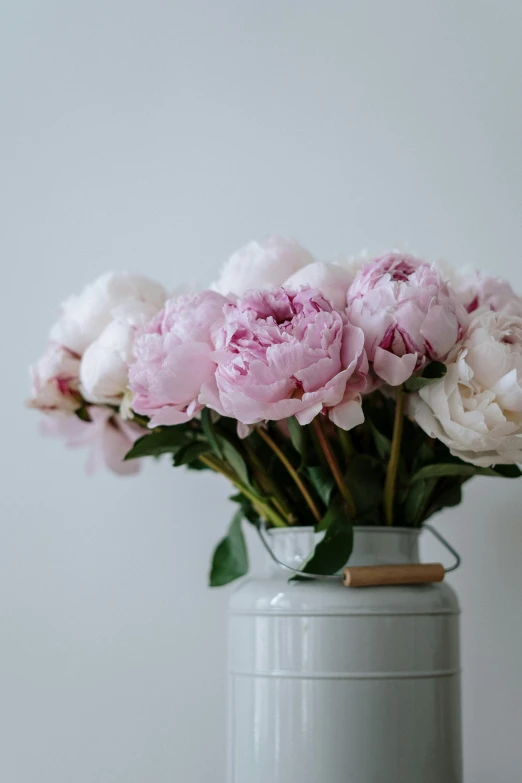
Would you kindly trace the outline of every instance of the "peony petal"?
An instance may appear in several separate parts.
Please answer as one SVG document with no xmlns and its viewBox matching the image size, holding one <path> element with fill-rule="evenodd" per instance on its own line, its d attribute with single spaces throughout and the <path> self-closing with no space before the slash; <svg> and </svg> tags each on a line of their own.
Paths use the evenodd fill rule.
<svg viewBox="0 0 522 783">
<path fill-rule="evenodd" d="M 512 412 L 522 413 L 522 389 L 518 377 L 517 369 L 513 369 L 497 381 L 491 388 L 494 393 L 499 397 L 502 407 Z"/>
<path fill-rule="evenodd" d="M 109 422 L 105 429 L 101 449 L 103 458 L 106 465 L 110 470 L 119 475 L 132 475 L 137 473 L 140 469 L 140 462 L 135 460 L 124 461 L 125 456 L 131 448 L 132 443 L 119 428 Z"/>
<path fill-rule="evenodd" d="M 151 413 L 150 417 L 149 426 L 151 429 L 160 426 L 170 426 L 185 423 L 194 417 L 194 413 L 190 416 L 186 411 L 182 411 L 173 406 L 164 406 Z M 202 408 L 198 408 L 199 411 Z"/>
<path fill-rule="evenodd" d="M 317 415 L 321 413 L 323 406 L 322 401 L 309 406 L 295 413 L 295 417 L 300 424 L 304 426 L 310 423 Z"/>
<path fill-rule="evenodd" d="M 378 347 L 375 352 L 375 356 L 373 366 L 375 373 L 387 383 L 392 386 L 399 386 L 411 377 L 415 370 L 418 353 L 406 354 L 401 357 L 395 355 Z"/>
<path fill-rule="evenodd" d="M 420 329 L 420 333 L 424 338 L 428 345 L 428 352 L 431 358 L 444 358 L 457 343 L 459 335 L 459 324 L 454 312 L 447 307 L 437 304 L 430 308 Z"/>
<path fill-rule="evenodd" d="M 218 387 L 217 386 L 215 375 L 212 375 L 202 386 L 201 391 L 198 397 L 198 402 L 203 406 L 207 406 L 221 415 L 224 416 L 226 415 L 220 400 Z"/>
<path fill-rule="evenodd" d="M 347 269 L 333 264 L 321 262 L 314 262 L 303 267 L 288 278 L 283 285 L 288 289 L 298 289 L 302 286 L 318 289 L 331 303 L 335 309 L 342 311 L 346 306 L 347 291 L 353 279 L 351 272 Z"/>
<path fill-rule="evenodd" d="M 231 293 L 241 297 L 248 291 L 254 289 L 265 289 L 274 286 L 281 286 L 286 279 L 301 268 L 314 262 L 313 257 L 303 248 L 294 241 L 278 236 L 270 236 L 261 242 L 252 242 L 236 251 L 229 259 L 224 266 L 219 279 L 210 287 L 223 294 Z"/>
<path fill-rule="evenodd" d="M 243 423 L 238 421 L 237 424 L 237 434 L 240 439 L 244 439 L 248 437 L 251 433 L 253 431 L 253 427 L 251 425 L 247 425 Z"/>
<path fill-rule="evenodd" d="M 360 400 L 352 399 L 341 403 L 333 408 L 330 409 L 328 413 L 330 420 L 336 425 L 346 431 L 363 423 L 365 419 L 363 409 Z"/>
</svg>

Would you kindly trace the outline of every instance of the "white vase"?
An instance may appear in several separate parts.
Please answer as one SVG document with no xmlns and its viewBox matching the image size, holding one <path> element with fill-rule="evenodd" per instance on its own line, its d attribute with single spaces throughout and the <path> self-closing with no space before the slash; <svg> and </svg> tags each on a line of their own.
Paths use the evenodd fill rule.
<svg viewBox="0 0 522 783">
<path fill-rule="evenodd" d="M 448 583 L 417 586 L 346 588 L 339 582 L 288 582 L 288 571 L 268 561 L 265 574 L 242 582 L 230 600 L 230 657 L 229 783 L 462 783 L 458 602 Z M 356 528 L 352 565 L 418 562 L 418 532 L 408 528 Z M 297 568 L 314 548 L 315 534 L 308 527 L 269 531 L 269 542 L 278 559 Z"/>
</svg>

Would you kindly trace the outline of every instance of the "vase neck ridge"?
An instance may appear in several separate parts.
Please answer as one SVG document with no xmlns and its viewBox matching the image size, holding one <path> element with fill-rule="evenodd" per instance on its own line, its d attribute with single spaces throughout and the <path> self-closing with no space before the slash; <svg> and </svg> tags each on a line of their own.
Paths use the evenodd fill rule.
<svg viewBox="0 0 522 783">
<path fill-rule="evenodd" d="M 352 554 L 349 561 L 350 565 L 371 565 L 419 563 L 418 537 L 420 531 L 416 529 L 388 527 L 359 527 L 354 527 L 354 544 Z M 298 528 L 280 528 L 268 531 L 268 541 L 275 557 L 287 566 L 298 569 L 302 566 L 324 534 L 318 533 L 311 527 L 300 527 Z"/>
</svg>

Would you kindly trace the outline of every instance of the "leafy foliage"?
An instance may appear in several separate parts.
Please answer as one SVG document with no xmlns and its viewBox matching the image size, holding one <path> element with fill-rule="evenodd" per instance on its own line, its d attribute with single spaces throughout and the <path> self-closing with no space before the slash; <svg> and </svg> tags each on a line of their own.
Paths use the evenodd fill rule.
<svg viewBox="0 0 522 783">
<path fill-rule="evenodd" d="M 349 489 L 357 510 L 356 524 L 370 524 L 379 525 L 381 521 L 380 510 L 382 503 L 384 480 L 384 468 L 382 462 L 370 455 L 362 454 L 357 454 L 349 461 L 348 468 L 344 476 L 344 480 Z"/>
<path fill-rule="evenodd" d="M 340 504 L 331 508 L 331 519 L 323 538 L 316 546 L 314 551 L 301 570 L 305 573 L 322 575 L 335 573 L 343 567 L 348 561 L 353 548 L 353 525 Z M 299 579 L 298 574 L 292 579 Z"/>
<path fill-rule="evenodd" d="M 239 450 L 231 441 L 225 438 L 219 438 L 220 446 L 225 460 L 243 484 L 247 486 L 250 485 L 249 473 L 246 462 Z"/>
<path fill-rule="evenodd" d="M 212 413 L 210 409 L 205 407 L 201 413 L 201 422 L 203 433 L 211 448 L 218 458 L 222 458 L 223 455 L 218 436 L 215 431 L 214 425 L 212 421 Z"/>
<path fill-rule="evenodd" d="M 243 515 L 242 510 L 238 510 L 234 516 L 228 530 L 227 534 L 218 544 L 213 555 L 209 580 L 210 586 L 223 586 L 245 575 L 248 571 L 248 555 L 245 541 L 241 526 Z"/>
<path fill-rule="evenodd" d="M 352 550 L 354 525 L 385 525 L 383 492 L 388 465 L 391 457 L 395 403 L 391 396 L 376 392 L 363 398 L 365 423 L 344 434 L 324 417 L 320 416 L 321 433 L 313 425 L 301 426 L 294 417 L 282 423 L 271 422 L 262 430 L 256 427 L 244 441 L 237 436 L 237 422 L 204 408 L 200 418 L 181 425 L 153 429 L 134 444 L 125 459 L 171 455 L 173 464 L 199 470 L 211 469 L 233 481 L 239 491 L 230 498 L 238 507 L 227 533 L 213 553 L 210 585 L 223 585 L 244 575 L 248 569 L 248 559 L 242 525 L 242 519 L 257 527 L 264 521 L 271 525 L 314 525 L 324 536 L 303 568 L 309 574 L 333 574 L 345 565 Z M 500 465 L 484 468 L 471 465 L 453 456 L 442 442 L 430 438 L 406 415 L 404 422 L 395 486 L 393 514 L 394 524 L 417 528 L 434 513 L 461 502 L 463 485 L 474 476 L 517 478 L 522 475 L 517 465 Z M 434 362 L 405 385 L 409 392 L 442 378 L 446 367 Z M 329 455 L 321 446 L 321 437 L 328 441 Z M 332 461 L 337 467 L 337 476 L 332 469 Z"/>
<path fill-rule="evenodd" d="M 432 384 L 438 381 L 446 375 L 447 371 L 447 367 L 442 362 L 434 361 L 426 365 L 426 366 L 420 375 L 415 375 L 408 379 L 404 385 L 407 392 L 414 392 L 424 387 Z"/>
<path fill-rule="evenodd" d="M 174 455 L 173 462 L 174 466 L 189 465 L 194 462 L 198 461 L 200 456 L 209 452 L 209 444 L 204 442 L 194 441 L 180 448 Z"/>
<path fill-rule="evenodd" d="M 313 465 L 308 467 L 307 472 L 309 479 L 317 493 L 325 505 L 328 506 L 334 486 L 334 480 L 328 469 L 321 465 Z"/>
<path fill-rule="evenodd" d="M 190 444 L 193 439 L 191 435 L 193 431 L 182 425 L 177 425 L 153 430 L 136 441 L 124 459 L 129 460 L 150 456 L 157 457 L 163 454 L 174 454 L 184 447 Z"/>
<path fill-rule="evenodd" d="M 299 424 L 299 423 L 295 417 L 288 418 L 287 424 L 291 441 L 294 448 L 301 457 L 301 469 L 304 465 L 306 460 L 307 440 L 306 428 Z"/>
</svg>

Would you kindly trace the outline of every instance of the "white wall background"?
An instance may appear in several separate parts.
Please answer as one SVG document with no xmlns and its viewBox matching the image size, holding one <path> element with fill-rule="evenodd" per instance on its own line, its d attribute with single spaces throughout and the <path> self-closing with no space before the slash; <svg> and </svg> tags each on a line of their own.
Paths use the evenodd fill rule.
<svg viewBox="0 0 522 783">
<path fill-rule="evenodd" d="M 208 282 L 229 253 L 247 240 L 274 231 L 295 236 L 321 257 L 400 245 L 421 253 L 507 275 L 522 291 L 522 7 L 516 0 L 455 2 L 308 0 L 128 1 L 5 0 L 0 18 L 1 140 L 1 337 L 2 356 L 0 564 L 0 781 L 8 783 L 224 783 L 225 735 L 225 591 L 209 592 L 205 573 L 212 546 L 228 522 L 227 487 L 217 478 L 172 471 L 167 464 L 151 464 L 134 480 L 82 473 L 83 455 L 39 437 L 37 415 L 21 407 L 27 392 L 26 367 L 44 347 L 46 333 L 61 299 L 107 268 L 143 271 L 173 287 L 189 277 Z M 467 488 L 465 505 L 440 519 L 440 526 L 463 553 L 465 565 L 453 580 L 462 597 L 466 783 L 517 783 L 522 765 L 522 568 L 522 484 L 482 480 Z"/>
</svg>

